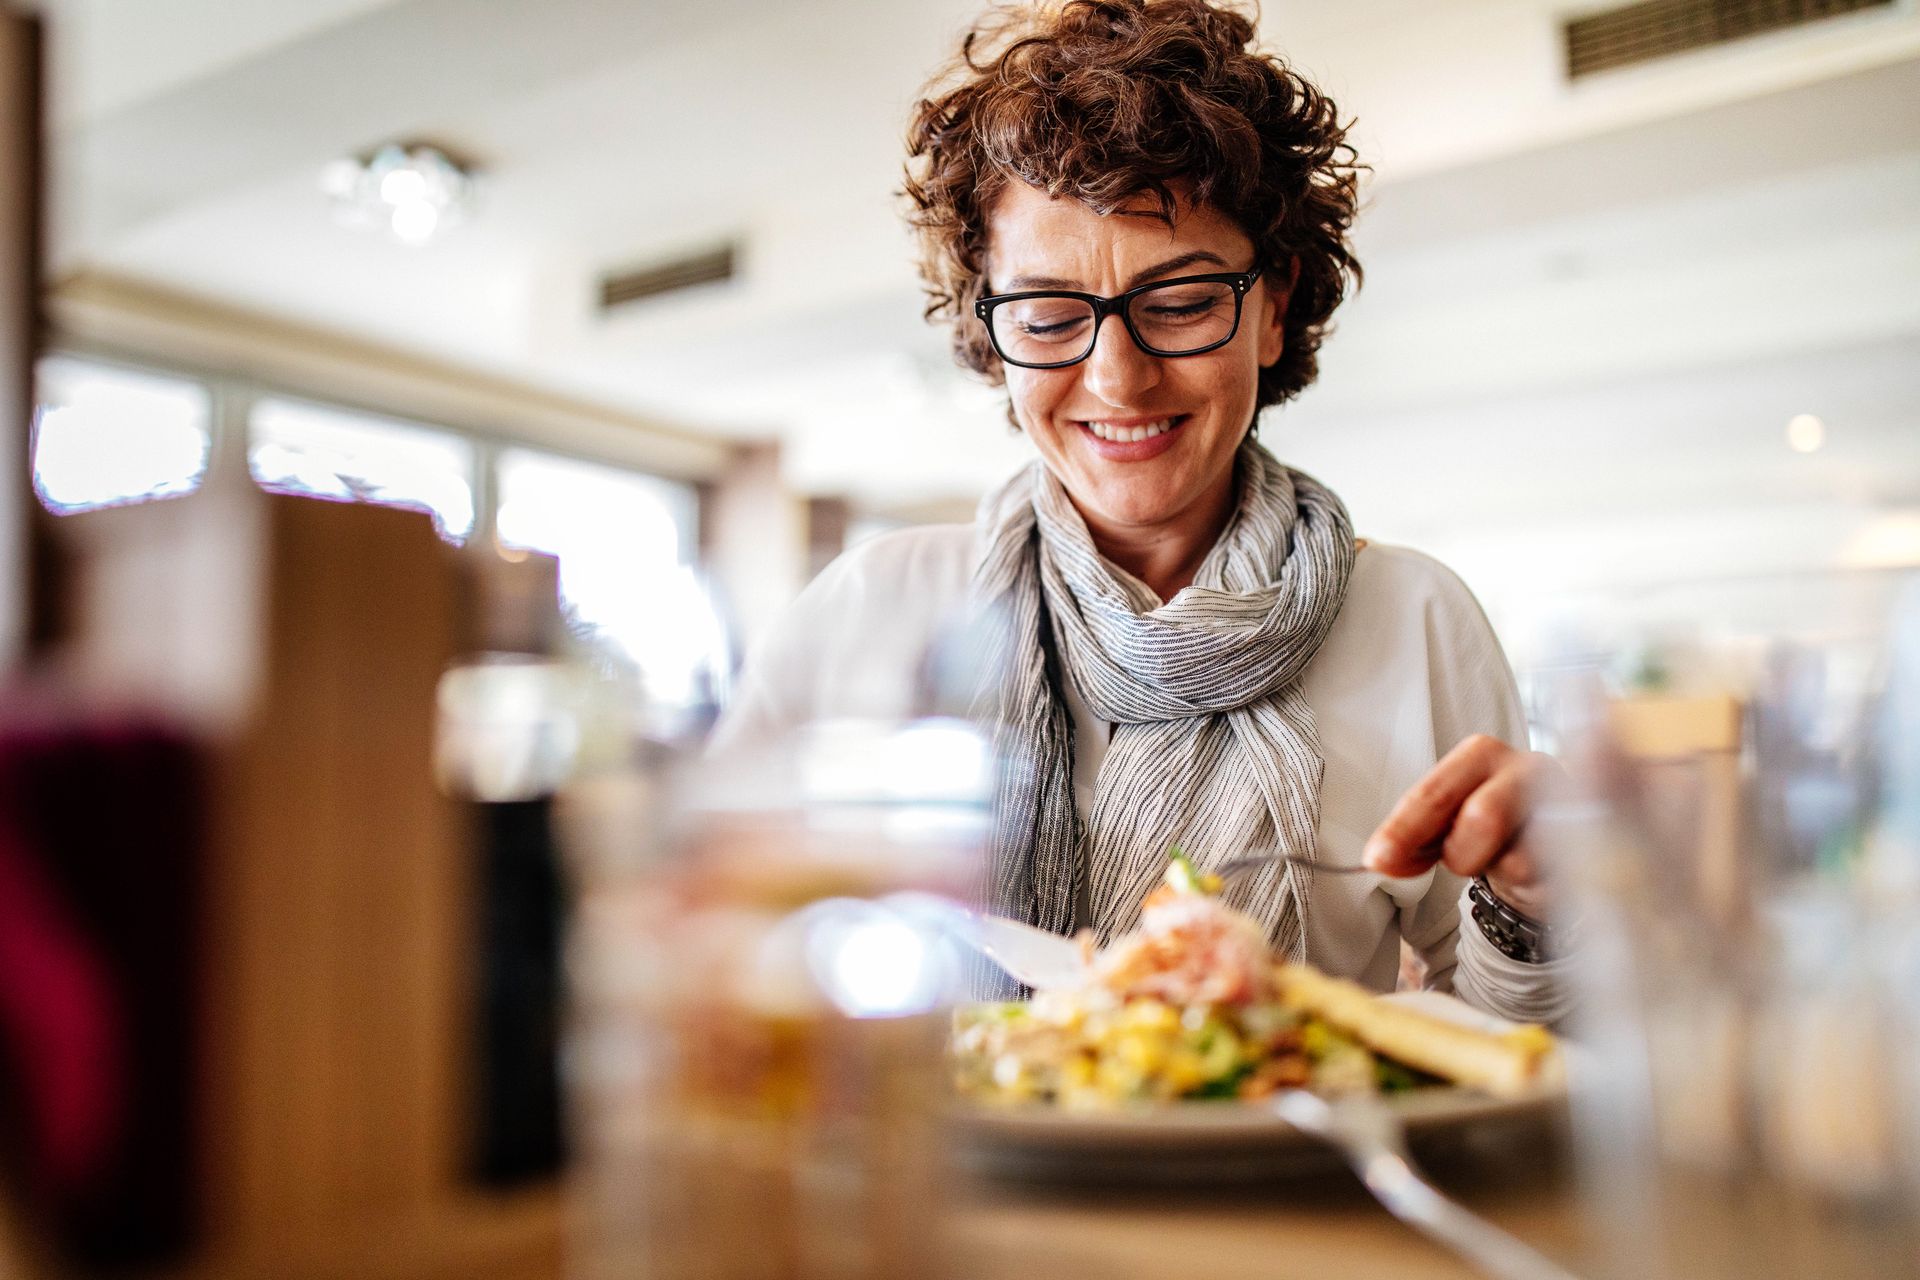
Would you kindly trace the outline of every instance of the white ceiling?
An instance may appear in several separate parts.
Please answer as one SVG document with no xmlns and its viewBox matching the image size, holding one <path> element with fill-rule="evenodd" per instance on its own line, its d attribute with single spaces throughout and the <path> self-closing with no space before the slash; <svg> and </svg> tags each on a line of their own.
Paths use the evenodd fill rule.
<svg viewBox="0 0 1920 1280">
<path fill-rule="evenodd" d="M 904 117 L 924 75 L 949 52 L 979 0 L 306 0 L 72 0 L 56 4 L 56 256 L 63 271 L 112 273 L 727 436 L 783 438 L 792 482 L 885 507 L 972 495 L 1023 456 L 992 395 L 951 372 L 942 335 L 926 329 L 895 201 Z M 1323 382 L 1267 426 L 1264 436 L 1347 491 L 1364 526 L 1398 537 L 1461 541 L 1527 522 L 1599 522 L 1660 504 L 1887 507 L 1920 499 L 1920 16 L 1911 4 L 1566 86 L 1560 76 L 1556 21 L 1578 5 L 1543 0 L 1275 0 L 1262 30 L 1359 118 L 1354 135 L 1376 172 L 1358 239 L 1369 277 L 1325 352 Z M 326 160 L 413 136 L 441 140 L 484 166 L 485 202 L 476 220 L 422 251 L 335 227 L 315 181 Z M 732 236 L 745 244 L 741 277 L 604 321 L 591 306 L 599 273 Z M 1833 423 L 1832 450 L 1809 460 L 1784 450 L 1784 419 L 1806 410 Z"/>
</svg>

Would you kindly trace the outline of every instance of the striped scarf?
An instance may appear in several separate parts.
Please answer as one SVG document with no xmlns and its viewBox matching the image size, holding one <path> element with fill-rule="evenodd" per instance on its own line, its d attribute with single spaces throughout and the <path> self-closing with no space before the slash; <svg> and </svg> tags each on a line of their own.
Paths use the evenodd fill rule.
<svg viewBox="0 0 1920 1280">
<path fill-rule="evenodd" d="M 1004 757 L 985 896 L 994 910 L 1058 933 L 1071 933 L 1084 875 L 1093 928 L 1103 943 L 1134 927 L 1142 899 L 1164 872 L 1169 846 L 1176 843 L 1202 867 L 1272 848 L 1310 858 L 1316 853 L 1322 762 L 1314 718 L 1298 682 L 1342 606 L 1355 553 L 1350 520 L 1338 497 L 1307 475 L 1287 468 L 1249 439 L 1237 456 L 1238 506 L 1190 585 L 1164 605 L 1144 583 L 1102 559 L 1060 482 L 1037 461 L 981 504 L 974 598 L 997 617 L 988 669 L 998 674 L 984 711 L 997 727 Z M 1300 959 L 1311 878 L 1307 868 L 1274 866 L 1234 880 L 1226 900 L 1260 921 L 1281 953 Z M 1115 726 L 1083 831 L 1074 806 L 1071 720 L 1061 692 L 1068 678 L 1096 717 Z"/>
</svg>

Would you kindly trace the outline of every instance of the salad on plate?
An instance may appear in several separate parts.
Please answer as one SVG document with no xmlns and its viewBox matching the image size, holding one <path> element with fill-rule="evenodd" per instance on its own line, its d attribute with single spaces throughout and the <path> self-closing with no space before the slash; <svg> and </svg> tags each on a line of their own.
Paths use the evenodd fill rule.
<svg viewBox="0 0 1920 1280">
<path fill-rule="evenodd" d="M 1096 952 L 1085 934 L 1086 976 L 1080 985 L 1040 992 L 1030 1001 L 972 1005 L 956 1013 L 952 1052 L 956 1082 L 963 1096 L 988 1105 L 1048 1105 L 1071 1110 L 1097 1110 L 1190 1100 L 1260 1098 L 1282 1089 L 1303 1088 L 1324 1094 L 1397 1093 L 1438 1084 L 1462 1086 L 1498 1097 L 1519 1097 L 1558 1079 L 1560 1057 L 1554 1037 L 1541 1026 L 1476 1027 L 1373 994 L 1357 984 L 1275 957 L 1256 922 L 1219 899 L 1220 882 L 1174 849 L 1164 881 L 1144 902 L 1138 930 Z"/>
</svg>

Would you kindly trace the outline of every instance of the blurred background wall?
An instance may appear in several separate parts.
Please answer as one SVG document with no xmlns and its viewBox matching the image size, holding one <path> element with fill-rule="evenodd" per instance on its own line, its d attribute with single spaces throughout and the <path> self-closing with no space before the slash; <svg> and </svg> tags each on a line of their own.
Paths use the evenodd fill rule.
<svg viewBox="0 0 1920 1280">
<path fill-rule="evenodd" d="M 921 305 L 896 199 L 907 108 L 979 7 L 970 0 L 543 0 L 52 0 L 52 309 L 58 346 L 40 365 L 36 485 L 54 511 L 188 490 L 217 458 L 240 458 L 269 486 L 429 507 L 445 537 L 557 554 L 571 622 L 676 706 L 716 697 L 730 663 L 843 538 L 918 519 L 965 519 L 979 494 L 1028 456 L 996 393 L 955 372 Z M 1831 600 L 1872 593 L 1920 556 L 1920 20 L 1912 0 L 1803 8 L 1853 11 L 1686 48 L 1684 22 L 1571 60 L 1569 27 L 1613 7 L 1565 0 L 1273 0 L 1262 33 L 1339 101 L 1372 175 L 1356 238 L 1369 283 L 1340 313 L 1319 384 L 1264 423 L 1262 440 L 1345 495 L 1363 533 L 1428 549 L 1464 574 L 1525 666 L 1588 619 L 1724 640 L 1825 624 Z M 354 168 L 387 144 L 430 143 L 465 172 L 387 180 Z M 443 177 L 471 198 L 422 213 L 425 186 Z M 1770 7 L 1716 3 L 1723 36 Z"/>
</svg>

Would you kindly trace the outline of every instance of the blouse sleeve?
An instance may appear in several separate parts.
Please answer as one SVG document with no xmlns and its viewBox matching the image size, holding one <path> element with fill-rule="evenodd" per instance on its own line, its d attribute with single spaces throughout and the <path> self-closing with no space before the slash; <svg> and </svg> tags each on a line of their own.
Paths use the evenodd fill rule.
<svg viewBox="0 0 1920 1280">
<path fill-rule="evenodd" d="M 1502 1017 L 1525 1022 L 1556 1022 L 1567 1012 L 1569 985 L 1564 981 L 1567 959 L 1532 965 L 1501 954 L 1471 919 L 1464 879 L 1439 866 L 1427 894 L 1400 914 L 1402 936 L 1427 964 L 1426 986 L 1452 990 L 1466 1002 Z M 1426 625 L 1436 760 L 1473 734 L 1486 734 L 1523 750 L 1528 747 L 1528 732 L 1514 677 L 1492 628 L 1472 594 L 1457 577 L 1435 565 L 1444 581 L 1427 603 Z"/>
</svg>

